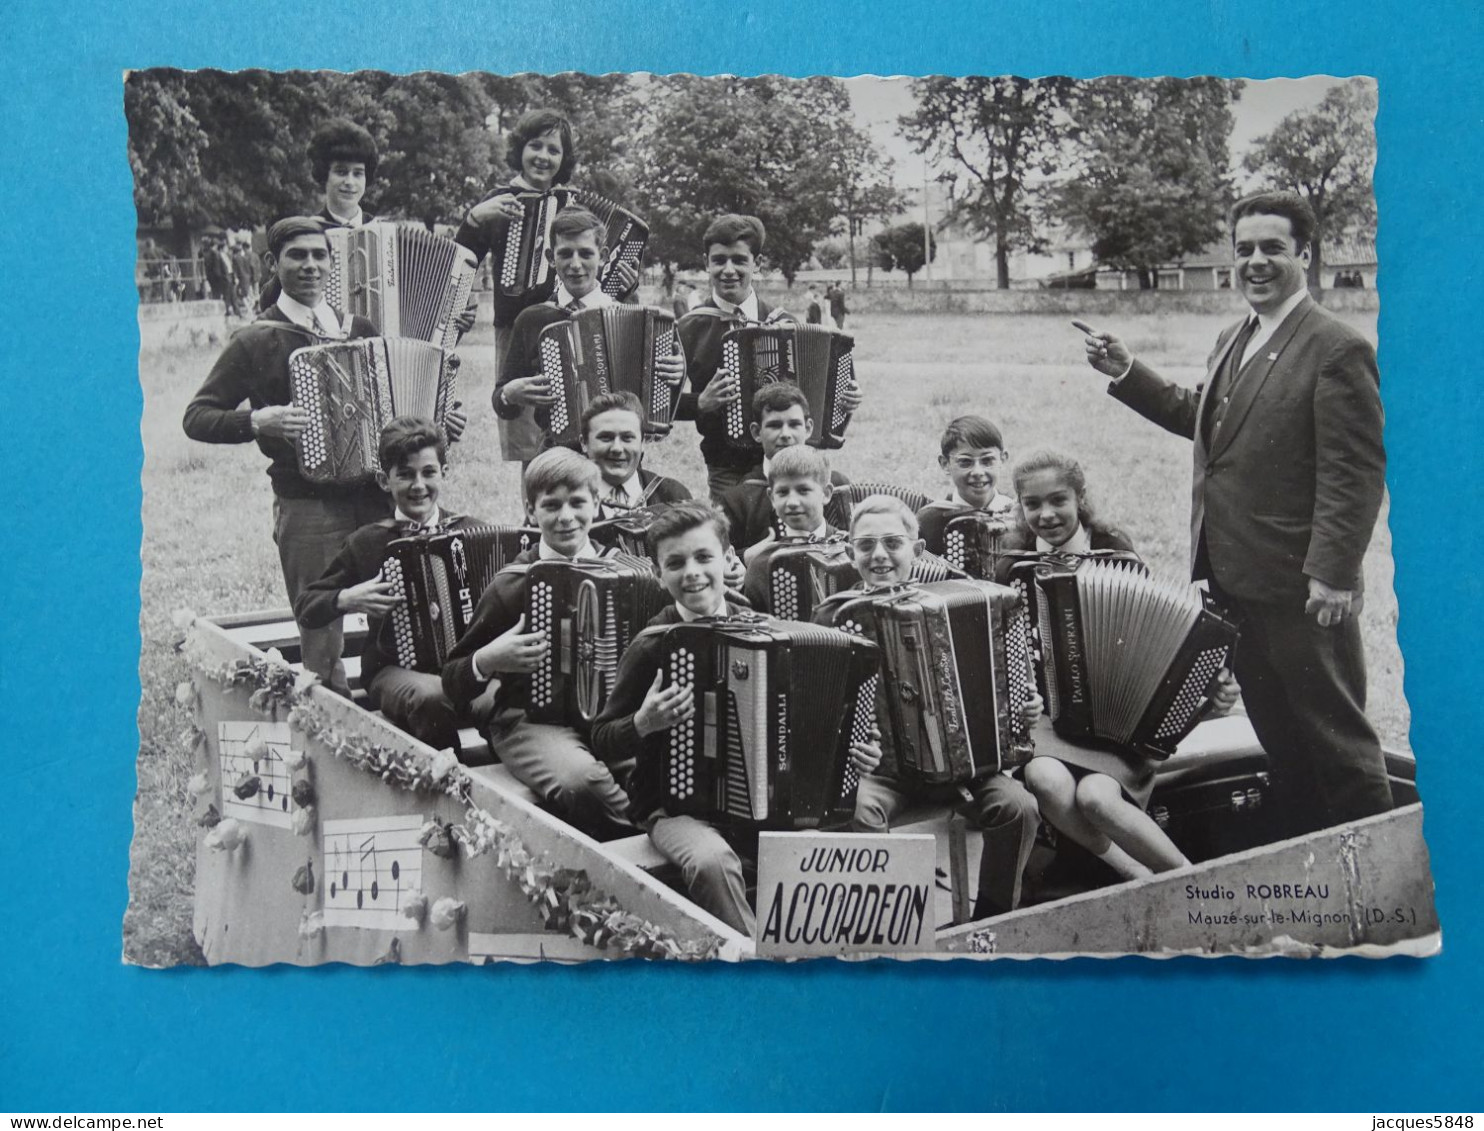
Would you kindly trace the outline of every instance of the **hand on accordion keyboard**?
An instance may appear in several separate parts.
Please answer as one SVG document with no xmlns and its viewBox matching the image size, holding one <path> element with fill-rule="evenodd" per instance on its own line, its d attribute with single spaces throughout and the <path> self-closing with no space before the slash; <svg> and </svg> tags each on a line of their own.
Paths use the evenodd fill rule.
<svg viewBox="0 0 1484 1131">
<path fill-rule="evenodd" d="M 502 393 L 506 403 L 537 407 L 548 406 L 556 402 L 556 397 L 550 391 L 550 382 L 545 376 L 538 376 L 514 379 L 502 387 Z"/>
<path fill-rule="evenodd" d="M 654 366 L 657 376 L 668 385 L 677 388 L 684 382 L 686 371 L 684 358 L 677 352 L 670 355 L 656 360 Z"/>
<path fill-rule="evenodd" d="M 384 616 L 402 602 L 402 598 L 393 595 L 394 583 L 384 580 L 379 572 L 375 578 L 340 590 L 336 599 L 336 606 L 341 612 L 360 613 L 376 616 Z"/>
<path fill-rule="evenodd" d="M 851 761 L 857 771 L 862 774 L 873 772 L 881 763 L 883 755 L 880 745 L 881 731 L 873 724 L 867 741 L 852 744 L 850 748 Z"/>
<path fill-rule="evenodd" d="M 509 192 L 504 192 L 489 198 L 476 205 L 470 210 L 468 219 L 476 225 L 495 218 L 516 219 L 523 217 L 524 210 L 514 194 Z"/>
<path fill-rule="evenodd" d="M 1039 694 L 1033 692 L 1021 707 L 1023 720 L 1027 728 L 1033 728 L 1044 712 L 1045 706 L 1044 701 Z"/>
<path fill-rule="evenodd" d="M 465 334 L 475 326 L 479 305 L 478 296 L 471 296 L 469 304 L 452 320 L 460 335 Z"/>
<path fill-rule="evenodd" d="M 444 429 L 450 443 L 458 441 L 466 429 L 468 419 L 461 402 L 455 402 L 444 416 Z"/>
<path fill-rule="evenodd" d="M 1235 706 L 1240 691 L 1232 673 L 1223 667 L 1213 677 L 1207 693 L 1210 703 L 1209 714 L 1215 716 L 1225 715 Z"/>
<path fill-rule="evenodd" d="M 689 685 L 675 684 L 663 689 L 664 671 L 657 671 L 640 707 L 634 716 L 635 729 L 642 738 L 688 721 L 694 713 L 695 706 L 693 690 Z"/>
<path fill-rule="evenodd" d="M 525 617 L 523 613 L 512 628 L 482 647 L 475 653 L 474 660 L 479 672 L 484 673 L 499 672 L 525 674 L 535 671 L 547 657 L 550 645 L 546 632 L 526 632 Z"/>
<path fill-rule="evenodd" d="M 740 392 L 738 378 L 729 369 L 719 369 L 713 378 L 699 394 L 697 400 L 698 410 L 702 412 L 715 412 L 723 410 L 726 406 L 740 397 Z"/>
<path fill-rule="evenodd" d="M 308 413 L 303 409 L 290 405 L 274 405 L 254 410 L 250 416 L 253 436 L 292 441 L 302 434 L 309 422 Z"/>
<path fill-rule="evenodd" d="M 852 414 L 858 410 L 864 399 L 863 394 L 858 384 L 853 381 L 840 392 L 840 409 L 846 414 Z"/>
<path fill-rule="evenodd" d="M 615 292 L 620 296 L 626 296 L 636 289 L 639 281 L 639 271 L 635 264 L 625 261 L 619 261 L 613 266 L 612 277 L 619 284 Z"/>
</svg>

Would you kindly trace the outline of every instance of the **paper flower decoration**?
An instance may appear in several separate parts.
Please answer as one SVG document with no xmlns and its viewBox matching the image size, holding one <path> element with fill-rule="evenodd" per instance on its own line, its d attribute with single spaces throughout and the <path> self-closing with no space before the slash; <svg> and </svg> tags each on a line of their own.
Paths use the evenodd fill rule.
<svg viewBox="0 0 1484 1131">
<path fill-rule="evenodd" d="M 291 818 L 292 831 L 298 836 L 305 836 L 310 834 L 315 827 L 317 810 L 313 805 L 299 808 L 294 811 Z"/>
<path fill-rule="evenodd" d="M 243 746 L 243 755 L 255 762 L 265 759 L 269 756 L 269 748 L 265 739 L 259 734 L 255 734 Z"/>
<path fill-rule="evenodd" d="M 308 764 L 307 751 L 291 747 L 281 755 L 289 771 L 296 772 L 304 770 Z"/>
<path fill-rule="evenodd" d="M 445 931 L 455 927 L 466 911 L 466 904 L 462 901 L 445 896 L 434 903 L 431 912 L 431 920 L 434 927 Z"/>
<path fill-rule="evenodd" d="M 400 964 L 402 960 L 400 939 L 393 937 L 386 951 L 374 961 L 373 965 Z"/>
<path fill-rule="evenodd" d="M 172 613 L 171 617 L 172 623 L 178 630 L 185 631 L 193 626 L 197 618 L 195 612 L 187 608 L 181 608 Z"/>
<path fill-rule="evenodd" d="M 269 648 L 265 654 L 269 664 L 276 666 L 285 667 L 289 666 L 286 660 L 280 650 L 276 648 Z"/>
<path fill-rule="evenodd" d="M 420 890 L 410 894 L 403 902 L 402 913 L 405 917 L 421 926 L 426 918 L 428 910 L 428 899 Z"/>
<path fill-rule="evenodd" d="M 306 911 L 301 918 L 298 931 L 301 938 L 312 939 L 322 934 L 325 928 L 323 912 L 319 910 L 311 911 Z"/>
<path fill-rule="evenodd" d="M 199 771 L 188 780 L 187 789 L 191 794 L 198 797 L 203 796 L 212 790 L 209 775 L 204 771 Z"/>
<path fill-rule="evenodd" d="M 313 784 L 307 779 L 302 778 L 294 781 L 291 790 L 291 797 L 295 805 L 302 808 L 314 805 L 317 799 Z"/>
<path fill-rule="evenodd" d="M 428 851 L 441 859 L 452 859 L 457 853 L 457 848 L 453 840 L 451 828 L 446 824 L 434 820 L 428 822 L 423 826 L 419 836 L 419 843 Z"/>
<path fill-rule="evenodd" d="M 312 858 L 296 870 L 292 880 L 293 889 L 303 895 L 313 894 L 315 888 L 315 882 L 312 861 Z"/>
<path fill-rule="evenodd" d="M 246 774 L 233 786 L 233 793 L 240 800 L 247 800 L 257 795 L 261 787 L 261 780 L 259 776 L 251 774 Z"/>
<path fill-rule="evenodd" d="M 227 818 L 216 824 L 206 836 L 206 843 L 210 848 L 221 851 L 232 851 L 247 841 L 247 831 L 243 825 L 234 818 Z"/>
<path fill-rule="evenodd" d="M 452 749 L 445 749 L 436 752 L 431 758 L 429 768 L 429 776 L 435 784 L 440 783 L 459 765 L 457 757 Z"/>
<path fill-rule="evenodd" d="M 294 681 L 293 690 L 296 695 L 305 695 L 315 685 L 321 683 L 319 676 L 314 672 L 302 669 Z"/>
<path fill-rule="evenodd" d="M 195 704 L 197 693 L 194 685 L 190 680 L 179 682 L 175 692 L 175 700 L 178 706 L 185 708 L 190 708 Z"/>
<path fill-rule="evenodd" d="M 214 803 L 211 803 L 206 810 L 197 820 L 197 825 L 208 829 L 216 827 L 222 820 L 220 813 Z"/>
</svg>

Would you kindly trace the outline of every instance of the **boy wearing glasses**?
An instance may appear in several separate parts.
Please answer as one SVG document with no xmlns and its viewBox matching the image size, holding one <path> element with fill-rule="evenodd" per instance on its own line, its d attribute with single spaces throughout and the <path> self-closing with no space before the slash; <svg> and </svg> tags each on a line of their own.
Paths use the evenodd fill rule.
<svg viewBox="0 0 1484 1131">
<path fill-rule="evenodd" d="M 1008 516 L 1014 507 L 1014 499 L 997 490 L 997 480 L 1008 464 L 1008 453 L 1004 447 L 1001 432 L 995 424 L 978 415 L 967 415 L 955 419 L 948 424 L 941 438 L 939 463 L 949 477 L 954 491 L 945 499 L 935 501 L 918 512 L 916 517 L 927 551 L 940 555 L 944 553 L 944 530 L 949 519 L 968 510 L 980 510 L 996 516 Z"/>
<path fill-rule="evenodd" d="M 963 785 L 927 785 L 899 779 L 893 753 L 888 748 L 877 770 L 861 775 L 852 830 L 861 832 L 888 833 L 892 820 L 916 802 L 956 807 L 983 836 L 978 889 L 972 918 L 978 920 L 1009 912 L 1019 906 L 1023 878 L 1040 822 L 1038 804 L 1021 783 L 1005 773 L 990 774 Z M 909 583 L 913 560 L 924 551 L 917 518 L 899 498 L 876 494 L 857 503 L 851 515 L 850 538 L 854 564 L 867 590 Z M 1034 725 L 1044 706 L 1036 696 L 1025 707 L 1027 719 Z M 889 723 L 878 701 L 878 723 L 884 731 Z M 815 618 L 827 622 L 829 616 L 821 610 Z"/>
</svg>

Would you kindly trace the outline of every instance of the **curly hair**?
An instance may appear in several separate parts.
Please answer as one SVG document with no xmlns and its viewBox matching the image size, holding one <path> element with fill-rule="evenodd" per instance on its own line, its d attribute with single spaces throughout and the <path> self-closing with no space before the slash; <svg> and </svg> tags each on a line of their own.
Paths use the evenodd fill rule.
<svg viewBox="0 0 1484 1131">
<path fill-rule="evenodd" d="M 315 182 L 322 187 L 327 183 L 331 165 L 336 161 L 358 162 L 365 164 L 367 184 L 374 180 L 379 160 L 379 151 L 373 137 L 365 128 L 345 118 L 336 118 L 322 126 L 312 138 L 308 150 Z"/>
</svg>

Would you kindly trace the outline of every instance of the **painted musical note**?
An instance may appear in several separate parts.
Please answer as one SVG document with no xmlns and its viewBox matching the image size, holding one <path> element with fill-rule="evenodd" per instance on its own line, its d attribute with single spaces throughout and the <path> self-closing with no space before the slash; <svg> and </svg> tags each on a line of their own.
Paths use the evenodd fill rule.
<svg viewBox="0 0 1484 1131">
<path fill-rule="evenodd" d="M 416 925 L 402 914 L 403 902 L 421 887 L 422 847 L 418 839 L 424 818 L 416 815 L 332 820 L 322 823 L 325 926 L 404 930 Z"/>
<path fill-rule="evenodd" d="M 289 829 L 295 807 L 291 798 L 292 776 L 287 764 L 291 743 L 292 732 L 287 722 L 245 721 L 234 720 L 218 722 L 218 755 L 222 796 L 222 816 Z"/>
</svg>

